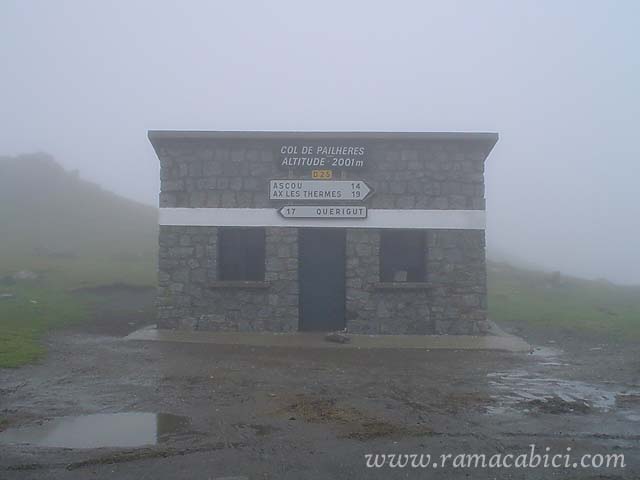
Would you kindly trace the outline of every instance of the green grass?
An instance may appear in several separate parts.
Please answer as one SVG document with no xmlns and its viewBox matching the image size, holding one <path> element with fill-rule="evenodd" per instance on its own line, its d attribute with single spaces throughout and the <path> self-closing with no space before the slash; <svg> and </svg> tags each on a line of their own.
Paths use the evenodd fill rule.
<svg viewBox="0 0 640 480">
<path fill-rule="evenodd" d="M 43 334 L 51 329 L 82 321 L 87 315 L 86 307 L 80 302 L 69 294 L 38 284 L 32 284 L 26 281 L 26 284 L 2 287 L 1 292 L 14 294 L 15 298 L 0 299 L 0 314 L 2 330 L 0 334 L 0 367 L 15 367 L 39 359 L 45 352 L 40 340 Z"/>
<path fill-rule="evenodd" d="M 508 265 L 490 263 L 488 272 L 489 304 L 489 317 L 500 325 L 533 329 L 540 331 L 569 333 L 602 340 L 613 339 L 633 342 L 640 339 L 640 287 L 615 285 L 604 281 L 592 281 L 541 272 L 519 269 Z"/>
<path fill-rule="evenodd" d="M 37 154 L 17 157 L 0 157 L 0 278 L 24 269 L 38 273 L 42 279 L 35 282 L 20 282 L 16 285 L 0 285 L 0 293 L 14 293 L 15 299 L 0 299 L 0 367 L 14 367 L 40 358 L 44 352 L 41 340 L 46 331 L 88 319 L 87 303 L 71 293 L 74 288 L 119 283 L 137 285 L 154 285 L 156 280 L 157 228 L 157 209 L 115 195 L 66 171 L 47 155 Z"/>
</svg>

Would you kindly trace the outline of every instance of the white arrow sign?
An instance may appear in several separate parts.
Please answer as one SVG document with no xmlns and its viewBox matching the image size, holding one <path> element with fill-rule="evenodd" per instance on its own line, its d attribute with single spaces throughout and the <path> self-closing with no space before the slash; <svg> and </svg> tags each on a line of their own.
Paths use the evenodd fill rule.
<svg viewBox="0 0 640 480">
<path fill-rule="evenodd" d="M 299 200 L 322 201 L 349 200 L 364 200 L 372 190 L 364 181 L 336 180 L 338 181 L 326 180 L 306 180 L 282 179 L 280 180 L 271 180 L 269 196 L 270 200 Z"/>
<path fill-rule="evenodd" d="M 367 207 L 361 206 L 327 206 L 290 205 L 280 208 L 279 213 L 286 218 L 333 218 L 337 219 L 352 218 L 367 218 Z"/>
</svg>

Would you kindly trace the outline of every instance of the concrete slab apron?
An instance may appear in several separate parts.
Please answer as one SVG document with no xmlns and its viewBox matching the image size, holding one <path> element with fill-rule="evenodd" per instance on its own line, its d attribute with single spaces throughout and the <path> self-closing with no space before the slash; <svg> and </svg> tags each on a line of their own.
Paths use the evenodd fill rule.
<svg viewBox="0 0 640 480">
<path fill-rule="evenodd" d="M 223 332 L 171 330 L 167 329 L 145 328 L 129 334 L 124 340 L 173 342 L 230 345 L 241 345 L 271 347 L 361 349 L 424 349 L 475 350 L 499 350 L 513 352 L 531 352 L 531 346 L 521 338 L 510 335 L 488 335 L 482 336 L 460 335 L 377 335 L 349 334 L 350 343 L 340 344 L 324 340 L 325 334 L 315 333 Z"/>
</svg>

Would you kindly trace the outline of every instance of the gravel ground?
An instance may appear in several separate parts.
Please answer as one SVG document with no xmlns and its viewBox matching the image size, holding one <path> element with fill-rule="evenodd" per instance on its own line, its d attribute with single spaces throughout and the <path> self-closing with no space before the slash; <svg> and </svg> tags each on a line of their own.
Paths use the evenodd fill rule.
<svg viewBox="0 0 640 480">
<path fill-rule="evenodd" d="M 0 371 L 0 430 L 37 424 L 53 417 L 99 413 L 154 412 L 188 417 L 186 425 L 161 433 L 158 445 L 138 448 L 68 449 L 9 444 L 0 445 L 0 478 L 7 478 L 213 478 L 233 476 L 252 479 L 477 478 L 541 479 L 552 478 L 640 478 L 640 360 L 633 346 L 582 343 L 572 338 L 537 349 L 533 355 L 486 351 L 307 349 L 122 341 L 122 336 L 148 321 L 148 292 L 117 303 L 117 309 L 99 308 L 92 324 L 51 335 L 46 341 L 50 354 L 39 364 Z M 455 468 L 451 465 L 423 468 L 366 468 L 366 453 L 431 454 L 435 461 L 443 454 L 474 453 L 487 455 L 527 453 L 533 443 L 538 453 L 565 454 L 570 446 L 572 462 L 583 454 L 624 454 L 627 468 L 539 468 L 535 469 Z"/>
</svg>

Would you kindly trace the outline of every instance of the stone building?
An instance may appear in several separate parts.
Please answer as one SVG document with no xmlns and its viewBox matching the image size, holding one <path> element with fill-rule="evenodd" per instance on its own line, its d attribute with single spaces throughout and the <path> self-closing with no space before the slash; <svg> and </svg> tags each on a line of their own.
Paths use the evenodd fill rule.
<svg viewBox="0 0 640 480">
<path fill-rule="evenodd" d="M 158 327 L 222 331 L 326 331 L 347 328 L 349 332 L 383 334 L 469 334 L 487 331 L 485 236 L 484 162 L 499 137 L 494 133 L 180 132 L 176 131 L 149 131 L 149 137 L 161 164 L 159 258 Z"/>
</svg>

